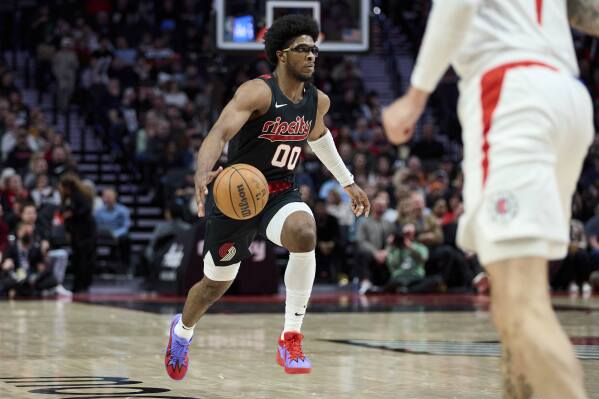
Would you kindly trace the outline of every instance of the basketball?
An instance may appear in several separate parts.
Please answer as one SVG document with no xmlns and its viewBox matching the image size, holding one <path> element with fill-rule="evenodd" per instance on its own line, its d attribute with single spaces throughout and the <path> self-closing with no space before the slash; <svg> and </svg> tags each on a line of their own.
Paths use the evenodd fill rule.
<svg viewBox="0 0 599 399">
<path fill-rule="evenodd" d="M 268 200 L 269 193 L 267 181 L 264 175 L 256 168 L 248 164 L 234 164 L 224 169 L 217 177 L 213 186 L 213 193 L 215 202 L 219 210 L 224 214 L 232 219 L 243 220 L 253 218 L 262 211 Z"/>
</svg>

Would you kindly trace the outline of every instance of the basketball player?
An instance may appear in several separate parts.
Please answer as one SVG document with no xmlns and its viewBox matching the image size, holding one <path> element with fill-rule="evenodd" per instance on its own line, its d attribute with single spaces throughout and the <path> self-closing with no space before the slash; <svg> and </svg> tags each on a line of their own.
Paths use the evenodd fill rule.
<svg viewBox="0 0 599 399">
<path fill-rule="evenodd" d="M 503 359 L 505 398 L 530 398 L 534 394 L 541 398 L 585 398 L 581 366 L 551 307 L 547 277 L 547 260 L 563 258 L 567 252 L 571 197 L 593 134 L 592 105 L 586 89 L 576 78 L 578 69 L 569 26 L 565 0 L 455 0 L 434 2 L 408 92 L 384 111 L 383 120 L 388 137 L 395 143 L 403 143 L 410 139 L 427 100 L 450 63 L 461 77 L 458 111 L 463 129 L 464 153 L 463 167 L 465 176 L 464 195 L 465 213 L 460 221 L 458 239 L 462 248 L 477 252 L 490 277 L 492 288 L 492 317 L 500 335 L 504 350 Z M 595 0 L 569 1 L 571 19 L 580 28 L 597 35 L 599 28 L 599 3 Z"/>
<path fill-rule="evenodd" d="M 353 212 L 358 216 L 369 213 L 370 205 L 366 194 L 358 187 L 338 154 L 332 136 L 322 120 L 330 105 L 329 98 L 310 83 L 319 49 L 314 45 L 320 30 L 314 19 L 299 15 L 287 15 L 275 21 L 265 35 L 265 48 L 268 59 L 275 67 L 274 73 L 247 82 L 240 86 L 231 101 L 227 104 L 199 150 L 195 180 L 199 216 L 206 216 L 206 231 L 204 251 L 204 278 L 190 289 L 182 314 L 173 317 L 165 362 L 167 372 L 172 379 L 183 379 L 188 367 L 188 350 L 196 323 L 209 307 L 227 291 L 237 274 L 241 261 L 251 255 L 248 248 L 257 233 L 286 248 L 290 253 L 284 279 L 286 287 L 285 324 L 278 343 L 277 360 L 288 374 L 310 373 L 312 365 L 302 350 L 302 335 L 300 331 L 315 276 L 315 258 L 316 228 L 311 210 L 300 198 L 298 189 L 294 184 L 294 176 L 302 146 L 306 140 L 316 155 L 337 179 L 351 198 Z M 254 166 L 263 172 L 269 184 L 270 197 L 264 210 L 254 218 L 241 221 L 228 218 L 217 209 L 212 196 L 211 183 L 221 169 L 211 171 L 229 141 L 228 164 L 246 163 Z"/>
</svg>

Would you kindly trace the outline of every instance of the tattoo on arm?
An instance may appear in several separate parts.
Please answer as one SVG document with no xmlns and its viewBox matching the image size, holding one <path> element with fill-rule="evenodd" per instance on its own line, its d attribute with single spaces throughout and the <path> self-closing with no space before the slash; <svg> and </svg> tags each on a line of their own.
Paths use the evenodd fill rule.
<svg viewBox="0 0 599 399">
<path fill-rule="evenodd" d="M 599 36 L 599 2 L 595 0 L 567 0 L 568 10 L 568 15 L 571 26 L 590 35 Z"/>
</svg>

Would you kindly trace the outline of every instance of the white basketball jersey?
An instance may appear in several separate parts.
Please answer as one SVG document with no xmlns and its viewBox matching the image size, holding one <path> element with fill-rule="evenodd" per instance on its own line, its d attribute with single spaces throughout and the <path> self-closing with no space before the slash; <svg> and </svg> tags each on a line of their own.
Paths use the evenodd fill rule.
<svg viewBox="0 0 599 399">
<path fill-rule="evenodd" d="M 482 0 L 471 26 L 459 51 L 451 64 L 460 76 L 466 80 L 495 66 L 515 61 L 528 60 L 542 61 L 576 77 L 579 73 L 567 14 L 566 0 Z"/>
</svg>

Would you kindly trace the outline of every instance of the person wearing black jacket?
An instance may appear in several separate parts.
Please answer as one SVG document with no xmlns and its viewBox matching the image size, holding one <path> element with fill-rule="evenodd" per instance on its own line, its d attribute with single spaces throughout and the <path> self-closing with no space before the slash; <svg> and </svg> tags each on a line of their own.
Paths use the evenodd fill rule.
<svg viewBox="0 0 599 399">
<path fill-rule="evenodd" d="M 72 250 L 72 265 L 74 276 L 73 292 L 83 292 L 88 290 L 92 282 L 96 255 L 96 224 L 93 215 L 93 203 L 94 193 L 82 183 L 77 175 L 70 173 L 66 173 L 61 178 L 59 184 L 62 200 L 62 212 L 65 223 L 65 228 L 70 238 Z"/>
<path fill-rule="evenodd" d="M 44 260 L 39 242 L 34 239 L 33 230 L 33 226 L 29 224 L 20 223 L 16 230 L 17 238 L 13 244 L 9 246 L 4 255 L 4 259 L 0 268 L 0 284 L 3 291 L 7 291 L 10 295 L 10 290 L 16 290 L 19 295 L 27 295 L 39 293 L 40 291 L 52 289 L 58 284 L 49 266 Z"/>
</svg>

